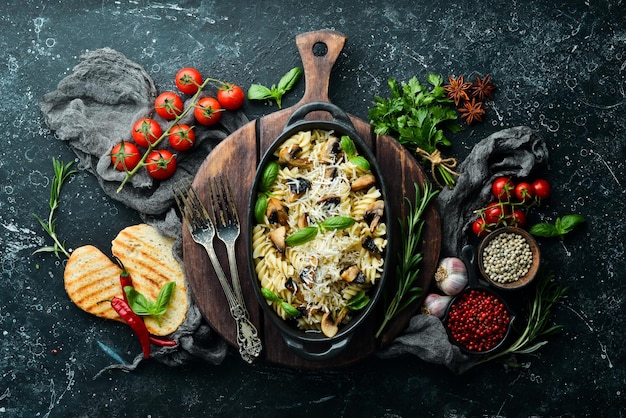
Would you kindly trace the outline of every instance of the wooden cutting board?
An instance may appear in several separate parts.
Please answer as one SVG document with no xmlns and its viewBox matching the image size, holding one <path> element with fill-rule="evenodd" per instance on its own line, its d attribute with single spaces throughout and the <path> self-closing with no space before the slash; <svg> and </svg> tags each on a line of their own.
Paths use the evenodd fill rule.
<svg viewBox="0 0 626 418">
<path fill-rule="evenodd" d="M 346 37 L 341 33 L 326 30 L 306 33 L 296 36 L 296 43 L 302 59 L 306 86 L 302 99 L 293 106 L 248 123 L 225 139 L 212 151 L 198 171 L 192 184 L 206 205 L 209 201 L 206 188 L 207 180 L 216 176 L 224 176 L 229 179 L 237 205 L 242 231 L 246 231 L 249 194 L 260 158 L 282 131 L 290 115 L 304 104 L 316 101 L 330 102 L 328 94 L 331 71 L 346 41 Z M 238 269 L 244 294 L 251 319 L 258 329 L 263 342 L 261 358 L 278 365 L 301 369 L 335 368 L 354 363 L 372 354 L 380 347 L 388 344 L 405 329 L 411 316 L 418 310 L 422 300 L 417 301 L 387 326 L 385 331 L 378 340 L 373 337 L 383 318 L 382 302 L 366 323 L 359 327 L 346 349 L 334 358 L 319 362 L 306 360 L 299 357 L 288 348 L 275 325 L 265 315 L 256 299 L 248 269 L 246 241 L 243 233 L 237 244 Z M 404 197 L 414 201 L 414 183 L 421 185 L 428 179 L 417 161 L 394 139 L 388 136 L 376 136 L 368 123 L 353 116 L 349 116 L 357 132 L 374 152 L 385 178 L 392 211 L 392 220 L 405 219 L 407 207 Z M 184 265 L 194 300 L 209 324 L 232 345 L 236 347 L 236 329 L 222 290 L 204 249 L 193 241 L 185 227 L 183 233 Z M 421 250 L 423 255 L 419 278 L 420 286 L 427 292 L 438 262 L 441 243 L 440 215 L 434 203 L 426 211 Z M 215 247 L 225 271 L 229 274 L 227 255 L 223 243 L 216 238 Z M 401 247 L 400 223 L 391 224 L 396 239 L 389 250 L 397 254 Z M 397 259 L 392 257 L 393 261 L 387 283 L 394 283 Z M 332 118 L 323 112 L 308 115 L 307 119 L 324 120 Z M 319 49 L 326 54 L 318 54 Z"/>
</svg>

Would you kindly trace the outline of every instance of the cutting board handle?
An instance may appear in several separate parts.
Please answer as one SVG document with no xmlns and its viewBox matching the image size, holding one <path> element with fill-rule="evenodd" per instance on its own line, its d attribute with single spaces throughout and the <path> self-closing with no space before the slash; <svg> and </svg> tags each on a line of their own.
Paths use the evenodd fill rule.
<svg viewBox="0 0 626 418">
<path fill-rule="evenodd" d="M 319 30 L 300 34 L 296 36 L 296 44 L 300 53 L 303 64 L 304 75 L 306 82 L 304 95 L 298 104 L 320 101 L 329 102 L 329 88 L 331 72 L 347 40 L 347 36 L 339 32 L 330 30 Z"/>
</svg>

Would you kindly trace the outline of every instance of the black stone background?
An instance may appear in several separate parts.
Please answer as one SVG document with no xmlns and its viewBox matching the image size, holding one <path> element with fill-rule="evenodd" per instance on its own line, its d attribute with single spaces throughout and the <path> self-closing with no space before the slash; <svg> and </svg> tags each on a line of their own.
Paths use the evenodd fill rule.
<svg viewBox="0 0 626 418">
<path fill-rule="evenodd" d="M 275 416 L 478 417 L 620 417 L 626 413 L 625 350 L 623 343 L 625 274 L 624 247 L 625 125 L 626 23 L 622 2 L 614 1 L 382 1 L 289 2 L 269 1 L 43 1 L 2 1 L 0 21 L 0 150 L 0 243 L 2 276 L 0 296 L 0 416 L 82 417 L 127 416 Z M 534 220 L 551 220 L 568 213 L 582 213 L 589 222 L 561 242 L 557 240 L 541 240 L 542 253 L 562 284 L 569 287 L 568 298 L 556 308 L 554 319 L 567 327 L 534 357 L 525 357 L 522 369 L 508 369 L 496 363 L 479 366 L 459 376 L 410 356 L 389 360 L 369 359 L 347 369 L 315 372 L 296 372 L 260 362 L 251 366 L 243 363 L 233 350 L 220 366 L 197 363 L 177 369 L 146 361 L 134 373 L 112 372 L 93 380 L 94 375 L 113 360 L 98 347 L 98 340 L 117 350 L 129 361 L 140 351 L 128 328 L 90 316 L 73 306 L 62 286 L 63 264 L 51 255 L 31 255 L 32 251 L 50 241 L 31 213 L 47 216 L 52 156 L 70 162 L 75 156 L 46 127 L 36 102 L 70 72 L 84 51 L 111 46 L 145 67 L 161 90 L 173 89 L 173 75 L 181 66 L 194 65 L 206 74 L 248 86 L 254 82 L 270 85 L 289 69 L 301 63 L 294 39 L 298 33 L 333 28 L 349 36 L 332 76 L 330 98 L 336 105 L 365 120 L 374 95 L 388 96 L 387 77 L 406 80 L 416 74 L 423 81 L 429 72 L 470 77 L 491 73 L 498 88 L 484 123 L 455 135 L 447 155 L 462 159 L 477 141 L 502 128 L 525 124 L 539 130 L 549 144 L 551 165 L 545 175 L 553 184 L 553 195 Z M 94 177 L 81 171 L 64 187 L 57 228 L 71 249 L 89 243 L 106 250 L 119 230 L 140 220 L 136 214 L 103 195 Z M 272 113 L 277 106 L 247 102 L 244 109 L 250 120 Z M 303 81 L 285 97 L 285 107 L 297 102 L 305 89 Z"/>
</svg>

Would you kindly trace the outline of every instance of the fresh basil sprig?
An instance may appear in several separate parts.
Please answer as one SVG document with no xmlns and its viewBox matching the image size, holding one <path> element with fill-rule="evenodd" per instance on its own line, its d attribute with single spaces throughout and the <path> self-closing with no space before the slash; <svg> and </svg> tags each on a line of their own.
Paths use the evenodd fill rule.
<svg viewBox="0 0 626 418">
<path fill-rule="evenodd" d="M 295 67 L 287 72 L 279 81 L 277 85 L 273 84 L 270 88 L 259 84 L 252 84 L 248 90 L 248 99 L 253 100 L 264 100 L 269 99 L 275 101 L 280 109 L 282 106 L 282 97 L 287 91 L 291 90 L 303 72 L 300 67 Z"/>
<path fill-rule="evenodd" d="M 172 281 L 164 285 L 159 292 L 157 299 L 155 302 L 148 299 L 148 298 L 131 286 L 125 286 L 124 289 L 131 309 L 138 315 L 151 316 L 158 317 L 166 313 L 172 295 L 175 288 L 176 283 Z"/>
<path fill-rule="evenodd" d="M 294 246 L 301 245 L 314 239 L 319 232 L 323 232 L 323 230 L 339 230 L 348 228 L 354 225 L 356 221 L 353 218 L 340 216 L 334 216 L 326 219 L 318 226 L 309 226 L 301 229 L 285 239 L 285 244 L 289 246 Z"/>
<path fill-rule="evenodd" d="M 263 287 L 261 289 L 262 294 L 268 301 L 272 302 L 279 303 L 282 308 L 288 316 L 295 318 L 300 316 L 301 312 L 296 308 L 276 295 L 274 292 L 267 288 Z"/>
<path fill-rule="evenodd" d="M 346 155 L 349 161 L 356 166 L 364 170 L 369 171 L 370 169 L 370 165 L 368 161 L 362 156 L 357 155 L 357 151 L 353 141 L 350 137 L 345 135 L 341 137 L 341 147 Z"/>
<path fill-rule="evenodd" d="M 267 208 L 269 191 L 277 177 L 280 170 L 280 166 L 277 161 L 270 161 L 265 167 L 261 176 L 261 180 L 259 183 L 259 189 L 260 193 L 255 204 L 254 212 L 257 223 L 261 223 L 264 221 L 265 213 Z"/>
<path fill-rule="evenodd" d="M 543 237 L 558 237 L 563 239 L 565 235 L 573 230 L 578 225 L 585 222 L 585 218 L 579 214 L 570 214 L 556 219 L 554 224 L 547 222 L 539 223 L 532 226 L 528 231 L 533 235 Z"/>
</svg>

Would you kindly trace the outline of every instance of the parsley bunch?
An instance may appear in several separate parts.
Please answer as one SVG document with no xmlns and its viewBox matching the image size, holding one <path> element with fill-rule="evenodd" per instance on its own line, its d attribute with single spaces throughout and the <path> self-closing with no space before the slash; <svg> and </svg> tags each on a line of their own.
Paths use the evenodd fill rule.
<svg viewBox="0 0 626 418">
<path fill-rule="evenodd" d="M 445 185 L 451 188 L 456 184 L 454 176 L 459 175 L 452 170 L 456 165 L 455 159 L 441 159 L 440 147 L 452 145 L 443 132 L 447 130 L 453 133 L 461 130 L 456 110 L 451 106 L 452 100 L 447 97 L 442 77 L 431 73 L 427 77 L 428 86 L 421 84 L 415 76 L 408 81 L 399 83 L 391 77 L 388 82 L 392 97 L 386 99 L 376 96 L 373 103 L 375 107 L 371 108 L 368 113 L 370 121 L 377 135 L 391 135 L 397 138 L 402 145 L 415 152 L 426 161 L 430 161 L 433 178 L 440 185 L 435 169 Z"/>
</svg>

